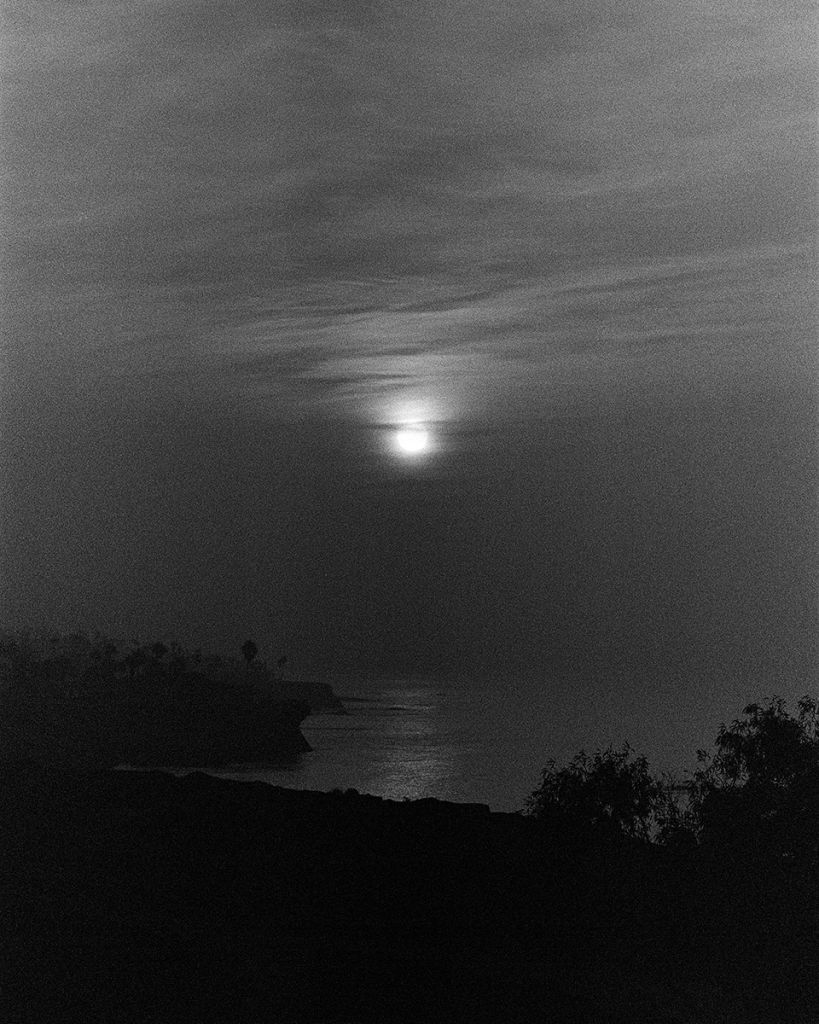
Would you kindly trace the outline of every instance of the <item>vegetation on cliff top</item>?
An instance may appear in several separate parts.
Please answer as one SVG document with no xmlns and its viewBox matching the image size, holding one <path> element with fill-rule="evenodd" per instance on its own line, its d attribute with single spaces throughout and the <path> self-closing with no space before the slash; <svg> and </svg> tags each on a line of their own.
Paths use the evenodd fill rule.
<svg viewBox="0 0 819 1024">
<path fill-rule="evenodd" d="M 123 652 L 108 639 L 77 634 L 36 639 L 26 635 L 4 636 L 0 642 L 0 759 L 10 761 L 26 758 L 65 765 L 168 764 L 212 766 L 238 761 L 289 759 L 310 748 L 298 727 L 312 709 L 337 700 L 328 686 L 284 683 L 261 662 L 254 663 L 255 644 L 248 640 L 242 648 L 244 662 L 187 651 L 175 643 L 135 644 Z"/>
</svg>

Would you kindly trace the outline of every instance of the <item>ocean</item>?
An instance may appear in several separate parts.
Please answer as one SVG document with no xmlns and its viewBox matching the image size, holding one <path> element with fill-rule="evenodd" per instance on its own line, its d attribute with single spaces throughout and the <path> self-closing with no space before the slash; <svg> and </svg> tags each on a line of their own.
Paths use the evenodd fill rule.
<svg viewBox="0 0 819 1024">
<path fill-rule="evenodd" d="M 433 797 L 449 801 L 482 803 L 502 812 L 519 810 L 538 783 L 541 769 L 550 752 L 544 749 L 543 717 L 530 705 L 522 715 L 519 702 L 501 688 L 489 690 L 421 680 L 390 680 L 334 687 L 350 713 L 310 715 L 301 728 L 313 749 L 294 764 L 271 766 L 249 765 L 213 773 L 234 779 L 257 780 L 291 788 L 320 790 L 349 789 L 394 800 Z"/>
<path fill-rule="evenodd" d="M 624 686 L 606 678 L 558 677 L 531 679 L 439 681 L 421 678 L 343 681 L 328 678 L 349 714 L 313 714 L 302 723 L 302 731 L 313 749 L 291 764 L 239 765 L 210 773 L 235 779 L 260 780 L 279 786 L 322 791 L 353 789 L 392 800 L 435 798 L 457 802 L 482 803 L 497 811 L 519 811 L 540 782 L 542 769 L 551 758 L 563 766 L 582 748 L 589 752 L 629 742 L 636 752 L 647 756 L 652 771 L 670 771 L 680 783 L 696 765 L 696 750 L 711 748 L 720 721 L 729 721 L 749 702 L 765 692 L 741 682 L 733 695 L 717 692 L 706 678 L 669 678 Z M 795 694 L 783 691 L 792 704 Z"/>
</svg>

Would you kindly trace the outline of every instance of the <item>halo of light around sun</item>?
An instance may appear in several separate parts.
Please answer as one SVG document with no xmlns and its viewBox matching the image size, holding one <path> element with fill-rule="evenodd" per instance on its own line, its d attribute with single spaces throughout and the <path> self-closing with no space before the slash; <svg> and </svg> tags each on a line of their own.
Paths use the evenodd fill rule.
<svg viewBox="0 0 819 1024">
<path fill-rule="evenodd" d="M 404 456 L 419 456 L 429 449 L 430 443 L 429 433 L 425 428 L 418 426 L 406 426 L 396 430 L 394 434 L 394 444 L 397 451 Z"/>
</svg>

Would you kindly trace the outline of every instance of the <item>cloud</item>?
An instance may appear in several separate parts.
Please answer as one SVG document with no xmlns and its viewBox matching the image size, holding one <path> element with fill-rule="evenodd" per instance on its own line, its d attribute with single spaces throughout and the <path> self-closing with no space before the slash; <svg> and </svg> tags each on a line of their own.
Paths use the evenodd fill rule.
<svg viewBox="0 0 819 1024">
<path fill-rule="evenodd" d="M 518 353 L 524 376 L 590 349 L 606 359 L 614 344 L 653 338 L 722 340 L 735 330 L 801 331 L 810 254 L 803 248 L 814 214 L 811 15 L 805 5 L 651 3 L 641 0 L 609 8 L 591 3 L 386 3 L 238 3 L 226 8 L 160 0 L 135 6 L 107 1 L 87 4 L 44 3 L 7 11 L 3 71 L 7 180 L 3 215 L 7 238 L 4 301 L 13 373 L 31 383 L 114 388 L 123 377 L 185 368 L 194 380 L 241 364 L 243 384 L 264 373 L 284 381 L 349 379 L 360 370 L 363 391 L 397 375 L 486 377 L 483 395 Z M 746 264 L 738 278 L 728 268 L 735 252 L 768 251 L 773 244 L 790 253 L 784 278 L 773 260 Z M 637 276 L 632 292 L 590 291 L 588 283 L 619 271 Z M 654 272 L 680 258 L 696 269 L 661 286 Z M 571 300 L 561 283 L 574 279 L 588 292 Z M 424 353 L 426 370 L 406 369 Z"/>
</svg>

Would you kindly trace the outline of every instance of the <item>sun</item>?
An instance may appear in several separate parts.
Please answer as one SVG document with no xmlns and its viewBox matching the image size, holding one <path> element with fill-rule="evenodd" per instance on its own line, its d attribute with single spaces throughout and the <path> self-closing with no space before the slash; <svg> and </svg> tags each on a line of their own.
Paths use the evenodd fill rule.
<svg viewBox="0 0 819 1024">
<path fill-rule="evenodd" d="M 399 452 L 408 456 L 423 454 L 429 447 L 430 441 L 428 432 L 422 427 L 411 426 L 413 427 L 403 427 L 395 432 L 395 443 Z"/>
</svg>

